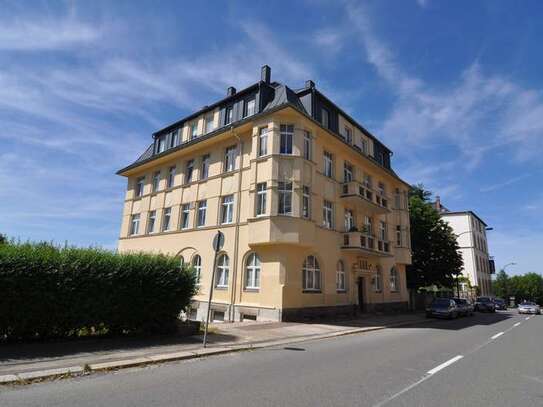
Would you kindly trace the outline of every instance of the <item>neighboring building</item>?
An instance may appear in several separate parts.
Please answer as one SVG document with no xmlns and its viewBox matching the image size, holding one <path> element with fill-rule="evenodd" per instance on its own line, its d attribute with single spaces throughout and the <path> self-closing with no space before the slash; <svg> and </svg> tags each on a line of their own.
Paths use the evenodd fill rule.
<svg viewBox="0 0 543 407">
<path fill-rule="evenodd" d="M 494 273 L 494 267 L 493 260 L 489 257 L 487 239 L 486 234 L 487 224 L 472 211 L 453 212 L 444 207 L 441 203 L 439 196 L 437 196 L 434 206 L 441 214 L 442 219 L 448 222 L 456 236 L 464 264 L 463 275 L 469 278 L 471 286 L 479 288 L 480 295 L 492 295 L 491 280 L 491 274 Z M 468 288 L 464 282 L 461 286 L 461 291 L 467 294 Z"/>
<path fill-rule="evenodd" d="M 225 98 L 155 133 L 153 142 L 136 162 L 117 172 L 128 179 L 119 246 L 119 251 L 144 251 L 174 255 L 195 268 L 200 278 L 200 290 L 193 303 L 191 318 L 205 319 L 213 261 L 212 240 L 218 229 L 225 233 L 225 245 L 218 258 L 212 305 L 213 320 L 291 320 L 313 315 L 351 313 L 356 310 L 381 310 L 405 308 L 408 300 L 404 267 L 411 262 L 407 197 L 408 185 L 399 178 L 390 167 L 391 152 L 365 129 L 316 89 L 313 81 L 307 81 L 304 88 L 296 90 L 270 80 L 271 69 L 264 65 L 260 81 L 239 92 L 230 87 Z"/>
</svg>

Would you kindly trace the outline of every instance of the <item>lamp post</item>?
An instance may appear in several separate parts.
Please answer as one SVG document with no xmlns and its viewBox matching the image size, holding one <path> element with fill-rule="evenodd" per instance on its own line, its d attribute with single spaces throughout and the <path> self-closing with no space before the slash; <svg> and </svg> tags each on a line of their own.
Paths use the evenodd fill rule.
<svg viewBox="0 0 543 407">
<path fill-rule="evenodd" d="M 224 235 L 221 231 L 218 231 L 213 240 L 212 245 L 214 252 L 214 258 L 210 284 L 209 289 L 208 307 L 207 310 L 206 322 L 204 330 L 203 347 L 206 348 L 207 344 L 207 338 L 209 321 L 210 317 L 212 296 L 213 294 L 213 289 L 215 281 L 215 277 L 217 257 L 218 252 L 222 249 L 225 240 Z"/>
</svg>

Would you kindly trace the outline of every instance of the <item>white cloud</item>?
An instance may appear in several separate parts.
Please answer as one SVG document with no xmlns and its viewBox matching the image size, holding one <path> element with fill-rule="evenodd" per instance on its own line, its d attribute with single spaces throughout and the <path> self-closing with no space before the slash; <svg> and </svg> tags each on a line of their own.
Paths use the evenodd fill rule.
<svg viewBox="0 0 543 407">
<path fill-rule="evenodd" d="M 516 183 L 529 177 L 532 174 L 522 174 L 522 175 L 510 178 L 502 182 L 490 185 L 480 188 L 481 193 L 482 192 L 491 192 Z"/>
</svg>

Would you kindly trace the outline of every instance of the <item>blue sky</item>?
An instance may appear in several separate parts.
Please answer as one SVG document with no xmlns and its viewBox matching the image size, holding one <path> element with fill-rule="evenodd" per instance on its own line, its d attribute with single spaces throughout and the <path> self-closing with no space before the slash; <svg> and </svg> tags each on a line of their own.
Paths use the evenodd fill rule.
<svg viewBox="0 0 543 407">
<path fill-rule="evenodd" d="M 65 241 L 79 245 L 116 246 L 126 181 L 114 172 L 134 160 L 150 142 L 152 132 L 224 96 L 228 86 L 243 87 L 257 81 L 261 64 L 272 66 L 272 78 L 296 88 L 312 78 L 319 88 L 394 150 L 393 166 L 407 182 L 425 184 L 452 210 L 473 210 L 493 228 L 488 241 L 498 266 L 513 261 L 519 263 L 510 272 L 542 271 L 543 249 L 543 162 L 543 55 L 541 51 L 543 7 L 540 1 L 441 1 L 435 0 L 344 2 L 340 1 L 166 2 L 105 1 L 79 2 L 0 1 L 0 214 L 0 232 L 23 239 Z"/>
</svg>

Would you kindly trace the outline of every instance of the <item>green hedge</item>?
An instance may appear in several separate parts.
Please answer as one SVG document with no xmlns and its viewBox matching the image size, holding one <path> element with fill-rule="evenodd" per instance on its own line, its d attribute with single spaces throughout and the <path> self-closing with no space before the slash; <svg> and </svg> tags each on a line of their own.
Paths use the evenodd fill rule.
<svg viewBox="0 0 543 407">
<path fill-rule="evenodd" d="M 0 244 L 0 340 L 80 336 L 90 334 L 131 334 L 165 332 L 173 329 L 180 312 L 186 308 L 196 291 L 195 275 L 191 269 L 180 269 L 178 260 L 168 256 L 141 254 L 117 254 L 100 249 L 60 248 L 47 243 Z"/>
</svg>

